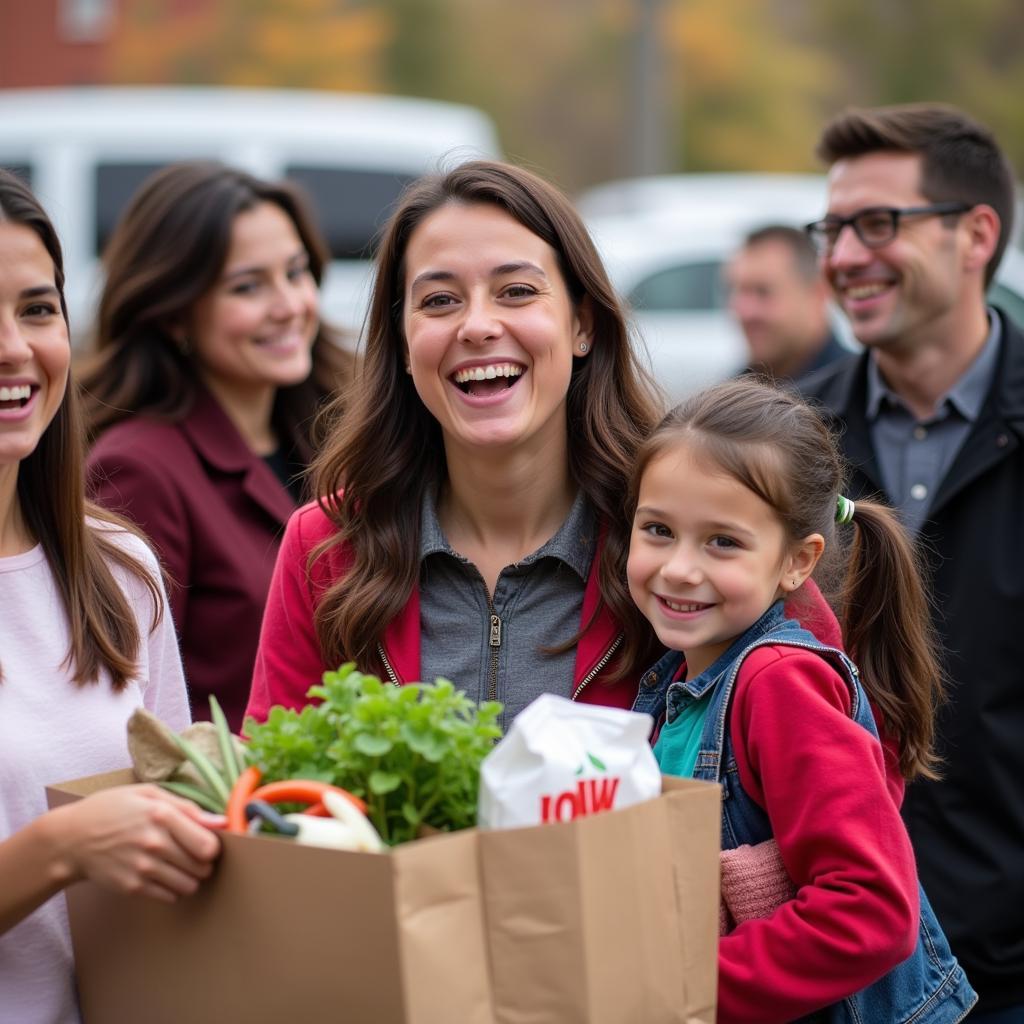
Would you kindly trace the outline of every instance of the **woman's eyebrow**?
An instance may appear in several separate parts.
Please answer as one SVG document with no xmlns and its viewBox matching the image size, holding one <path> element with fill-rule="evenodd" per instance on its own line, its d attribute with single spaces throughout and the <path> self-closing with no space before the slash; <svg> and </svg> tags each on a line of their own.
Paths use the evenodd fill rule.
<svg viewBox="0 0 1024 1024">
<path fill-rule="evenodd" d="M 264 269 L 262 265 L 256 264 L 250 264 L 248 265 L 240 266 L 229 270 L 224 274 L 222 280 L 227 281 L 240 277 L 260 272 Z"/>
<path fill-rule="evenodd" d="M 410 285 L 410 290 L 423 283 L 439 281 L 449 281 L 455 279 L 455 275 L 452 271 L 438 270 L 426 271 L 417 276 Z"/>
<path fill-rule="evenodd" d="M 59 297 L 59 292 L 55 285 L 47 284 L 33 286 L 22 290 L 19 295 L 23 298 L 50 297 Z"/>
<path fill-rule="evenodd" d="M 492 276 L 502 276 L 508 274 L 526 271 L 545 278 L 548 277 L 543 269 L 530 261 L 517 261 L 503 264 L 493 268 L 491 272 Z"/>
<path fill-rule="evenodd" d="M 228 282 L 236 278 L 267 272 L 267 265 L 255 263 L 237 266 L 226 271 L 221 278 L 221 282 Z M 308 260 L 308 254 L 303 248 L 287 258 L 286 265 L 290 267 L 295 264 Z"/>
<path fill-rule="evenodd" d="M 547 275 L 545 271 L 533 262 L 524 260 L 505 263 L 491 269 L 490 276 L 498 277 L 516 273 L 527 272 L 547 280 Z M 430 270 L 422 273 L 415 278 L 410 286 L 410 291 L 423 283 L 454 280 L 457 276 L 454 272 L 445 270 Z"/>
</svg>

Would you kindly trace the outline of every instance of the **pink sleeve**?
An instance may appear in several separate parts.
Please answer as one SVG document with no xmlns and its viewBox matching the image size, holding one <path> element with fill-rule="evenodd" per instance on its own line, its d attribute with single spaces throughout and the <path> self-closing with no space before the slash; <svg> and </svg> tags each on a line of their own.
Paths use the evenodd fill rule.
<svg viewBox="0 0 1024 1024">
<path fill-rule="evenodd" d="M 174 625 L 165 604 L 165 611 L 156 627 L 148 635 L 148 666 L 149 672 L 144 688 L 144 705 L 172 730 L 180 731 L 190 724 L 191 718 L 181 657 Z M 154 559 L 155 577 L 162 590 L 162 585 Z"/>
<path fill-rule="evenodd" d="M 748 794 L 767 812 L 782 858 L 798 894 L 768 917 L 744 923 L 721 939 L 719 957 L 719 1023 L 791 1021 L 862 989 L 908 957 L 915 947 L 919 904 L 915 864 L 907 832 L 887 789 L 882 749 L 872 735 L 849 717 L 849 695 L 843 679 L 818 655 L 791 648 L 763 648 L 746 660 L 738 680 L 730 724 L 741 783 Z"/>
<path fill-rule="evenodd" d="M 310 687 L 319 683 L 326 668 L 323 661 L 313 622 L 314 604 L 307 565 L 309 553 L 321 537 L 310 543 L 304 541 L 304 519 L 311 510 L 308 506 L 293 513 L 288 522 L 277 557 L 263 617 L 251 691 L 245 714 L 263 722 L 273 704 L 297 709 L 308 703 L 306 695 Z"/>
</svg>

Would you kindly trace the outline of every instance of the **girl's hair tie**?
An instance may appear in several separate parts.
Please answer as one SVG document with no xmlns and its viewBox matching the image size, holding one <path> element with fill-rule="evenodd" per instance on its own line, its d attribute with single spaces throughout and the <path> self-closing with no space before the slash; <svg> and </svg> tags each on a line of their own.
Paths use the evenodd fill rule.
<svg viewBox="0 0 1024 1024">
<path fill-rule="evenodd" d="M 840 525 L 848 524 L 853 520 L 855 509 L 855 503 L 851 500 L 842 495 L 837 495 L 837 501 L 835 522 Z"/>
</svg>

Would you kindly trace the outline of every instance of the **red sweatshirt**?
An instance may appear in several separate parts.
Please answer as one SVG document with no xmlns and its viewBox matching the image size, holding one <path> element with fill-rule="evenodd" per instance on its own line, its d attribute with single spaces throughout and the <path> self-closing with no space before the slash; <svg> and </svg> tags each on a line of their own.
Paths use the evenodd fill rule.
<svg viewBox="0 0 1024 1024">
<path fill-rule="evenodd" d="M 748 795 L 767 813 L 787 871 L 798 893 L 769 917 L 744 923 L 720 940 L 718 1024 L 789 1022 L 865 987 L 908 957 L 916 945 L 919 909 L 918 886 L 912 847 L 898 810 L 904 789 L 892 743 L 884 750 L 866 730 L 851 719 L 848 686 L 824 659 L 810 651 L 780 646 L 757 649 L 746 659 L 738 676 L 729 726 L 741 783 Z"/>
</svg>

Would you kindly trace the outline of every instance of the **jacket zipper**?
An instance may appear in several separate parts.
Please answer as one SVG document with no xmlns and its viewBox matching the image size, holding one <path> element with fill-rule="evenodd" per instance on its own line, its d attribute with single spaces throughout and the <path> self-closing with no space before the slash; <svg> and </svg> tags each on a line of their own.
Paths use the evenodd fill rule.
<svg viewBox="0 0 1024 1024">
<path fill-rule="evenodd" d="M 378 653 L 390 682 L 396 686 L 400 686 L 401 684 L 388 659 L 382 644 L 378 644 L 377 649 Z"/>
<path fill-rule="evenodd" d="M 490 617 L 489 645 L 491 653 L 491 660 L 488 690 L 488 699 L 492 701 L 497 700 L 497 682 L 502 634 L 502 622 L 489 597 L 488 602 Z"/>
<path fill-rule="evenodd" d="M 577 700 L 581 693 L 586 687 L 603 669 L 608 663 L 623 641 L 625 635 L 619 634 L 602 657 L 580 683 L 572 694 L 572 700 Z"/>
</svg>

